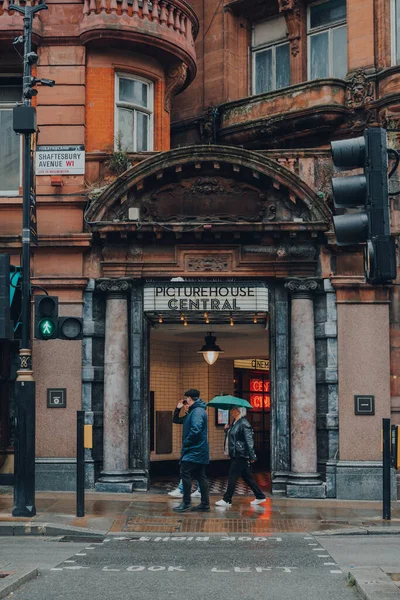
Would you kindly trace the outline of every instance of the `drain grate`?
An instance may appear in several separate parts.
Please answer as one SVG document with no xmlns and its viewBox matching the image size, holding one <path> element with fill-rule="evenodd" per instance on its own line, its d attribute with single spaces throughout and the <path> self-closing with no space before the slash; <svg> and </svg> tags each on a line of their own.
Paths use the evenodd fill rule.
<svg viewBox="0 0 400 600">
<path fill-rule="evenodd" d="M 64 542 L 85 543 L 96 544 L 100 544 L 104 541 L 104 537 L 87 536 L 73 535 L 66 535 L 61 538 L 53 541 Z"/>
<path fill-rule="evenodd" d="M 349 521 L 337 520 L 321 520 L 320 523 L 325 524 L 333 524 L 346 525 L 350 525 L 350 523 Z"/>
</svg>

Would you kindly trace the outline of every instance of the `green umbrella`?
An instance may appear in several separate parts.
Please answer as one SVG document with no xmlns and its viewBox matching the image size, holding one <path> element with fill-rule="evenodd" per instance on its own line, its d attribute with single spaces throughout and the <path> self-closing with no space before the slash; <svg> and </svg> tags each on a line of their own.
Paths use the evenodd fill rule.
<svg viewBox="0 0 400 600">
<path fill-rule="evenodd" d="M 245 399 L 235 397 L 231 395 L 225 395 L 221 396 L 216 396 L 206 405 L 211 407 L 220 409 L 229 410 L 234 406 L 243 407 L 248 409 L 252 408 L 251 404 Z"/>
</svg>

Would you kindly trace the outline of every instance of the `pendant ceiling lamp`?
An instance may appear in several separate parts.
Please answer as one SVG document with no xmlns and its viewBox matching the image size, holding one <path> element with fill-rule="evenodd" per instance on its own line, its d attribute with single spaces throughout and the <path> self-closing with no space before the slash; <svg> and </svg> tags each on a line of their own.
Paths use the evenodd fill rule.
<svg viewBox="0 0 400 600">
<path fill-rule="evenodd" d="M 219 355 L 223 353 L 223 351 L 216 343 L 216 338 L 211 332 L 205 336 L 205 343 L 202 347 L 198 352 L 203 354 L 204 359 L 209 365 L 213 365 L 216 361 L 218 359 Z"/>
</svg>

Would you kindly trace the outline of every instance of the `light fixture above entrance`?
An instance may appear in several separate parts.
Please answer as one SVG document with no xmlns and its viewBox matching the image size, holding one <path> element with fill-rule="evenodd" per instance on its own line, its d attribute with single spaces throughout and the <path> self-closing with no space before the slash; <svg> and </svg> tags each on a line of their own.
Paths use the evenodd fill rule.
<svg viewBox="0 0 400 600">
<path fill-rule="evenodd" d="M 211 332 L 205 336 L 205 343 L 202 347 L 198 352 L 203 354 L 204 359 L 210 366 L 214 364 L 218 358 L 223 352 L 220 347 L 216 344 L 216 336 L 213 336 Z"/>
</svg>

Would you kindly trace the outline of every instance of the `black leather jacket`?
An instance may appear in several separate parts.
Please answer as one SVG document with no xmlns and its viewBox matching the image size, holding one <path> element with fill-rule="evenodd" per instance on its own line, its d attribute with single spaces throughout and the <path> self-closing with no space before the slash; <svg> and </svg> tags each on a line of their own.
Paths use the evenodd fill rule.
<svg viewBox="0 0 400 600">
<path fill-rule="evenodd" d="M 227 431 L 226 434 L 228 437 L 228 450 L 230 458 L 246 458 L 252 460 L 256 460 L 256 455 L 254 449 L 253 429 L 246 418 L 242 417 L 233 423 Z"/>
</svg>

